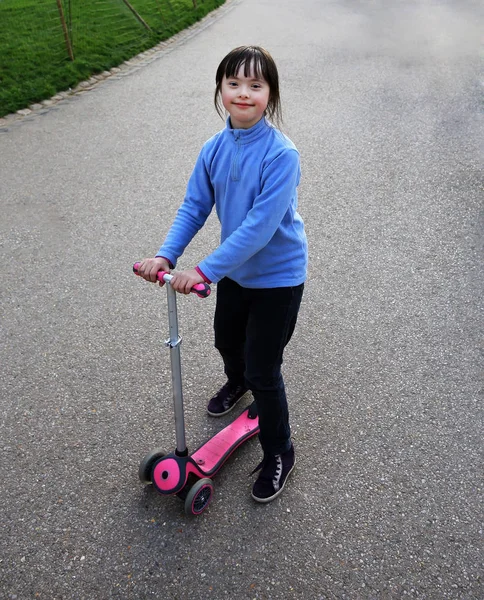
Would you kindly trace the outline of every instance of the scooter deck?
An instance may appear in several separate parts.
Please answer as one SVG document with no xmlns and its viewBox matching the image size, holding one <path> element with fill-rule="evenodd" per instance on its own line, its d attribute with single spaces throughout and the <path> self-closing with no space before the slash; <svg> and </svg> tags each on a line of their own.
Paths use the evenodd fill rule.
<svg viewBox="0 0 484 600">
<path fill-rule="evenodd" d="M 240 416 L 191 454 L 187 456 L 179 456 L 175 452 L 162 457 L 154 464 L 152 474 L 152 482 L 155 488 L 162 494 L 169 495 L 181 492 L 187 482 L 189 475 L 193 473 L 198 479 L 214 476 L 227 459 L 239 446 L 259 432 L 258 418 L 249 418 L 249 407 Z"/>
<path fill-rule="evenodd" d="M 249 409 L 246 409 L 241 415 L 194 452 L 191 457 L 195 462 L 200 470 L 207 476 L 211 476 L 216 473 L 225 461 L 236 449 L 236 448 L 259 432 L 258 418 L 249 418 Z"/>
</svg>

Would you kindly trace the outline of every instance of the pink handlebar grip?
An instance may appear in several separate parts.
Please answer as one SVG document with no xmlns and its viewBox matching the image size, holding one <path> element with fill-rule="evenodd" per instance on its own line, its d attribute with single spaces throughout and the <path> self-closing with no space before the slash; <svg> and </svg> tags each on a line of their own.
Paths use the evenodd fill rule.
<svg viewBox="0 0 484 600">
<path fill-rule="evenodd" d="M 191 292 L 195 294 L 201 298 L 206 298 L 211 294 L 211 290 L 210 286 L 206 283 L 199 283 L 191 288 Z M 170 274 L 164 271 L 159 271 L 157 274 L 158 281 L 164 281 L 167 283 L 171 282 L 172 277 Z M 138 270 L 140 263 L 136 262 L 133 266 L 133 272 L 138 276 Z"/>
</svg>

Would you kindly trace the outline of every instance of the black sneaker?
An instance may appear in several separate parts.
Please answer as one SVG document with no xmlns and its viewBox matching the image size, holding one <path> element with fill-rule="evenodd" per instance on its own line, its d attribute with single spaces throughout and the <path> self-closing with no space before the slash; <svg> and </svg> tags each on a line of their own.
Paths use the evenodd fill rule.
<svg viewBox="0 0 484 600">
<path fill-rule="evenodd" d="M 256 502 L 267 503 L 275 499 L 283 490 L 288 477 L 294 468 L 295 464 L 295 457 L 294 446 L 291 444 L 290 450 L 282 454 L 275 455 L 265 455 L 263 460 L 252 473 L 262 470 L 253 486 L 252 497 Z"/>
<path fill-rule="evenodd" d="M 207 409 L 208 414 L 214 417 L 219 417 L 229 413 L 243 397 L 249 389 L 242 385 L 234 385 L 229 382 L 227 382 L 209 402 Z"/>
</svg>

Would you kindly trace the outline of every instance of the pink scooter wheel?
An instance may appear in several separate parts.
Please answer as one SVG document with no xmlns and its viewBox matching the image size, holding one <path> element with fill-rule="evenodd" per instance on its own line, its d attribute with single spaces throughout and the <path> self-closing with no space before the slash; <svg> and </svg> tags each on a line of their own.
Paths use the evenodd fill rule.
<svg viewBox="0 0 484 600">
<path fill-rule="evenodd" d="M 141 462 L 139 468 L 138 472 L 140 481 L 145 484 L 148 485 L 152 484 L 152 473 L 155 463 L 160 459 L 167 455 L 163 450 L 157 448 L 146 455 Z"/>
<path fill-rule="evenodd" d="M 207 478 L 204 478 L 197 481 L 190 489 L 185 500 L 185 512 L 189 515 L 200 515 L 208 506 L 213 496 L 214 491 L 214 487 L 211 479 Z"/>
</svg>

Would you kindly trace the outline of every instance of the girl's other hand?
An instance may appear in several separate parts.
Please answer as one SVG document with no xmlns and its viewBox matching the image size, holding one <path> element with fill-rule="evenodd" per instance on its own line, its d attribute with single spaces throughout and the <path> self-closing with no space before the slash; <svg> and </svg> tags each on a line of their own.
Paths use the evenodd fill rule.
<svg viewBox="0 0 484 600">
<path fill-rule="evenodd" d="M 185 294 L 189 294 L 193 286 L 199 283 L 203 283 L 204 281 L 200 274 L 194 269 L 191 269 L 183 271 L 173 273 L 173 278 L 170 283 L 173 289 L 178 292 Z"/>
<path fill-rule="evenodd" d="M 148 281 L 153 282 L 157 282 L 157 273 L 160 271 L 164 271 L 170 274 L 170 266 L 168 262 L 165 258 L 159 257 L 153 258 L 147 258 L 142 260 L 138 268 L 138 274 L 143 278 Z M 160 287 L 164 285 L 164 281 L 159 281 Z"/>
</svg>

